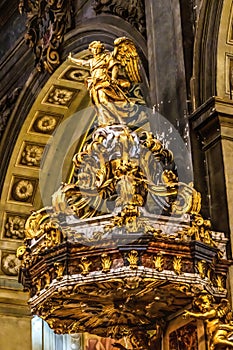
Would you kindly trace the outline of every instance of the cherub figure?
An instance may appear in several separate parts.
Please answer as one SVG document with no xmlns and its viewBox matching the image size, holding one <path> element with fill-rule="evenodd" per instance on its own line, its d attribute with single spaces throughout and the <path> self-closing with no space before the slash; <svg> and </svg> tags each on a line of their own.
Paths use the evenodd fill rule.
<svg viewBox="0 0 233 350">
<path fill-rule="evenodd" d="M 79 65 L 90 67 L 90 76 L 87 80 L 87 87 L 89 91 L 92 102 L 96 110 L 98 118 L 98 122 L 100 126 L 104 126 L 116 124 L 125 124 L 124 119 L 131 116 L 134 110 L 134 104 L 128 94 L 131 84 L 140 82 L 141 80 L 139 72 L 139 58 L 134 45 L 132 41 L 125 37 L 115 39 L 114 44 L 114 48 L 113 52 L 106 51 L 104 44 L 99 41 L 94 41 L 89 45 L 89 49 L 94 57 L 88 60 L 78 59 L 74 58 L 69 54 L 70 61 Z"/>
<path fill-rule="evenodd" d="M 219 305 L 213 306 L 214 299 L 211 295 L 206 292 L 204 292 L 197 297 L 194 301 L 194 305 L 201 311 L 199 312 L 192 312 L 186 310 L 183 316 L 184 318 L 191 317 L 204 320 L 206 326 L 206 330 L 208 338 L 209 346 L 209 350 L 218 350 L 227 348 L 233 348 L 233 341 L 229 339 L 233 333 L 233 323 L 232 314 L 229 302 L 227 299 L 222 299 Z"/>
</svg>

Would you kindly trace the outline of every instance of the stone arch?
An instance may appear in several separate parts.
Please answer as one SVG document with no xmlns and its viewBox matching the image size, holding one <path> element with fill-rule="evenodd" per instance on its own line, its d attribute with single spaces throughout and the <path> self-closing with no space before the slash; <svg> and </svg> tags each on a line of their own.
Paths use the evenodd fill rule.
<svg viewBox="0 0 233 350">
<path fill-rule="evenodd" d="M 218 35 L 223 4 L 224 0 L 216 1 L 203 0 L 198 20 L 197 25 L 194 47 L 194 54 L 193 75 L 191 83 L 193 108 L 194 110 L 212 96 L 216 95 L 216 78 L 217 56 Z"/>
<path fill-rule="evenodd" d="M 216 92 L 218 97 L 228 98 L 232 99 L 233 79 L 233 4 L 232 0 L 225 0 L 223 6 L 220 25 L 219 30 L 218 44 L 217 51 L 217 73 Z"/>
</svg>

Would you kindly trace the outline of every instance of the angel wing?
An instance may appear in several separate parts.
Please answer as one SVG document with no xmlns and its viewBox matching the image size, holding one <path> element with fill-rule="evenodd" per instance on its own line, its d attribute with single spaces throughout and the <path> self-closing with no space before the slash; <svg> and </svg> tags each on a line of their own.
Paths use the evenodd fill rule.
<svg viewBox="0 0 233 350">
<path fill-rule="evenodd" d="M 121 38 L 117 38 L 114 42 L 114 46 L 113 57 L 118 60 L 125 69 L 126 73 L 131 81 L 137 83 L 141 82 L 141 79 L 139 71 L 139 57 L 135 46 L 132 40 L 126 37 L 119 37 Z"/>
</svg>

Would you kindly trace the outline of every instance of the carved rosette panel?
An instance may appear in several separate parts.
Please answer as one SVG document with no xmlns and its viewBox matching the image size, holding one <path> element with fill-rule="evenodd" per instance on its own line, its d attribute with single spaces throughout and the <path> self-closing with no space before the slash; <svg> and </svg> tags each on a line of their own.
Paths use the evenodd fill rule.
<svg viewBox="0 0 233 350">
<path fill-rule="evenodd" d="M 43 154 L 45 146 L 28 142 L 25 142 L 20 158 L 19 164 L 22 165 L 32 167 L 40 167 L 41 161 Z"/>
<path fill-rule="evenodd" d="M 73 17 L 72 0 L 52 0 L 54 1 L 41 0 L 37 1 L 33 0 L 19 0 L 19 10 L 21 14 L 25 13 L 27 17 L 26 25 L 27 31 L 25 35 L 25 40 L 28 45 L 33 51 L 35 58 L 35 65 L 38 70 L 41 71 L 45 69 L 51 74 L 60 64 L 60 57 L 61 45 L 64 39 L 64 35 L 72 26 Z"/>
<path fill-rule="evenodd" d="M 26 220 L 26 216 L 23 216 L 11 213 L 7 213 L 6 216 L 4 227 L 4 232 L 3 236 L 4 238 L 20 240 L 24 239 L 25 235 L 24 230 L 24 228 Z"/>
<path fill-rule="evenodd" d="M 10 194 L 10 200 L 14 200 L 18 202 L 30 203 L 30 205 L 33 201 L 37 185 L 37 180 L 29 178 L 21 178 L 16 176 L 13 180 L 13 183 Z"/>
<path fill-rule="evenodd" d="M 17 276 L 18 274 L 19 269 L 20 265 L 20 261 L 18 259 L 15 254 L 15 252 L 8 252 L 4 251 L 2 252 L 1 265 L 1 271 L 5 274 L 11 276 Z"/>
<path fill-rule="evenodd" d="M 60 79 L 63 79 L 80 83 L 84 83 L 89 76 L 90 74 L 88 69 L 85 69 L 81 68 L 75 69 L 72 67 L 69 68 L 69 69 L 65 71 L 65 73 L 61 75 Z"/>
<path fill-rule="evenodd" d="M 142 35 L 146 37 L 146 30 L 145 9 L 144 0 L 93 0 L 93 7 L 97 15 L 98 14 L 107 13 L 115 15 L 120 17 L 124 19 L 137 29 Z"/>
<path fill-rule="evenodd" d="M 63 119 L 63 115 L 57 114 L 51 114 L 43 112 L 38 111 L 35 116 L 34 119 L 33 123 L 30 129 L 30 132 L 36 133 L 40 133 L 50 135 L 54 132 L 57 126 L 59 125 L 61 120 Z"/>
<path fill-rule="evenodd" d="M 72 89 L 64 87 L 58 86 L 53 86 L 52 89 L 51 89 L 43 102 L 47 104 L 50 104 L 62 107 L 69 107 L 71 103 L 77 95 L 79 92 L 79 90 Z"/>
<path fill-rule="evenodd" d="M 170 332 L 169 339 L 169 350 L 175 350 L 179 349 L 186 350 L 198 350 L 198 343 L 197 330 L 196 321 L 192 321 L 184 326 L 179 328 L 171 333 Z"/>
</svg>

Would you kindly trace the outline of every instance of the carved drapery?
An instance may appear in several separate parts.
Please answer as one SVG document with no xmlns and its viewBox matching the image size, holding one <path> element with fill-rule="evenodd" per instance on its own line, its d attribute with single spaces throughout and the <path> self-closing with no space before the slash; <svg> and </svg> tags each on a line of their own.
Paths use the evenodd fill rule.
<svg viewBox="0 0 233 350">
<path fill-rule="evenodd" d="M 33 52 L 35 57 L 35 65 L 38 70 L 41 71 L 45 69 L 50 73 L 54 71 L 60 63 L 60 50 L 64 37 L 64 35 L 72 25 L 72 0 L 38 0 L 40 1 L 32 0 L 20 0 L 19 5 L 19 11 L 26 14 L 27 18 L 26 26 L 27 30 L 25 37 L 26 42 Z"/>
</svg>

